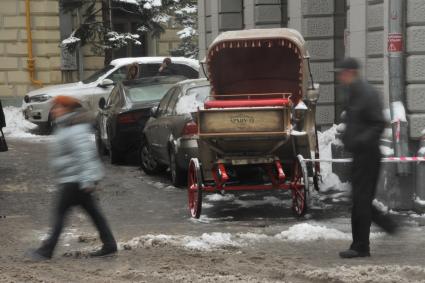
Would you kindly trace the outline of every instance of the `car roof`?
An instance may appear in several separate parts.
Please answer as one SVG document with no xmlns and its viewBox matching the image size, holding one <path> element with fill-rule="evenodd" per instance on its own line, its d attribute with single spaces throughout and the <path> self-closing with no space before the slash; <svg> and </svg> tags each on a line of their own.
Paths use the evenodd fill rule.
<svg viewBox="0 0 425 283">
<path fill-rule="evenodd" d="M 197 79 L 189 79 L 182 81 L 178 82 L 177 85 L 181 87 L 183 93 L 186 93 L 187 90 L 194 87 L 208 86 L 210 85 L 209 81 L 205 78 L 201 78 Z"/>
<path fill-rule="evenodd" d="M 159 56 L 157 57 L 133 57 L 121 58 L 113 60 L 110 64 L 119 67 L 132 64 L 132 63 L 145 64 L 161 64 L 165 58 L 170 58 L 172 62 L 173 63 L 182 64 L 191 67 L 196 70 L 199 70 L 199 61 L 195 59 L 193 59 L 182 57 L 169 57 Z"/>
</svg>

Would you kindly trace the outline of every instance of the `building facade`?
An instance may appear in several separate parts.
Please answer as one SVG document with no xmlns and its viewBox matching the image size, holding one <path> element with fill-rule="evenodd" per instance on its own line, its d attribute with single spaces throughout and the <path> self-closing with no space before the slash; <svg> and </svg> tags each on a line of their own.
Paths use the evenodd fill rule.
<svg viewBox="0 0 425 283">
<path fill-rule="evenodd" d="M 30 14 L 27 15 L 27 0 L 1 0 L 0 8 L 0 97 L 4 105 L 20 105 L 23 97 L 28 91 L 38 87 L 75 81 L 85 77 L 104 66 L 104 56 L 93 53 L 90 45 L 83 46 L 79 56 L 73 54 L 64 54 L 59 45 L 61 40 L 68 37 L 78 20 L 75 15 L 66 15 L 59 10 L 59 0 L 28 0 Z M 166 32 L 157 40 L 148 35 L 144 37 L 142 46 L 137 49 L 133 46 L 114 52 L 113 57 L 142 56 L 168 56 L 172 50 L 178 46 L 180 39 L 176 34 L 177 30 L 170 25 L 166 28 Z M 113 22 L 114 28 L 121 29 L 125 31 L 134 29 L 137 21 L 118 17 Z M 31 32 L 31 40 L 29 40 L 27 29 L 28 25 Z M 29 56 L 32 50 L 33 61 L 28 63 Z M 100 0 L 97 8 L 101 7 Z"/>
<path fill-rule="evenodd" d="M 325 128 L 339 122 L 344 100 L 343 92 L 335 82 L 334 74 L 328 71 L 333 70 L 335 62 L 346 56 L 357 57 L 362 63 L 362 72 L 366 79 L 382 92 L 384 104 L 388 109 L 390 102 L 389 90 L 388 49 L 389 17 L 394 16 L 390 12 L 390 0 L 198 0 L 200 59 L 205 56 L 208 46 L 219 33 L 228 30 L 259 28 L 287 27 L 299 30 L 306 40 L 311 59 L 311 65 L 314 78 L 321 86 L 321 93 L 317 110 L 317 122 Z M 406 111 L 410 138 L 417 141 L 425 125 L 425 0 L 394 0 L 403 2 L 403 31 L 401 36 L 404 80 L 403 84 L 402 99 Z"/>
</svg>

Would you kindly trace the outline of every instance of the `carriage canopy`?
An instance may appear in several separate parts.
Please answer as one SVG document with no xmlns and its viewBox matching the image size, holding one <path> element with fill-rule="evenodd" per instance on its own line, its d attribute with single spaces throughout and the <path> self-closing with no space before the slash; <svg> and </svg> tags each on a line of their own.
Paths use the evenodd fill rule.
<svg viewBox="0 0 425 283">
<path fill-rule="evenodd" d="M 274 29 L 256 29 L 224 32 L 217 37 L 208 49 L 207 60 L 209 79 L 212 86 L 212 95 L 217 99 L 225 99 L 238 94 L 261 94 L 290 93 L 293 101 L 298 102 L 299 98 L 303 95 L 306 76 L 305 72 L 304 59 L 307 55 L 304 47 L 305 41 L 297 30 L 283 28 Z"/>
</svg>

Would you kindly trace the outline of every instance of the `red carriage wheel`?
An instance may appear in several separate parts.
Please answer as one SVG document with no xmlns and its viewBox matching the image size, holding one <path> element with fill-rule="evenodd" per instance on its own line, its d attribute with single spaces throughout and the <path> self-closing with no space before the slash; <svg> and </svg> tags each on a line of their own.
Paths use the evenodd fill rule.
<svg viewBox="0 0 425 283">
<path fill-rule="evenodd" d="M 302 216 L 306 213 L 307 207 L 307 193 L 306 182 L 308 179 L 305 166 L 303 167 L 300 162 L 299 158 L 294 160 L 292 179 L 291 177 L 292 204 L 292 208 L 294 212 L 297 216 Z"/>
<path fill-rule="evenodd" d="M 202 205 L 202 179 L 201 170 L 199 162 L 197 158 L 192 158 L 189 164 L 188 175 L 188 201 L 189 209 L 191 216 L 195 218 L 199 218 L 201 213 Z"/>
</svg>

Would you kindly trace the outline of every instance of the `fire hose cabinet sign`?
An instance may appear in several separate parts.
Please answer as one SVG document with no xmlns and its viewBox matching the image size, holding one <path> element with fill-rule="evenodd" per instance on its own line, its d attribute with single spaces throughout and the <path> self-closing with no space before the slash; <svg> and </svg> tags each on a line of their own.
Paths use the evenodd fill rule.
<svg viewBox="0 0 425 283">
<path fill-rule="evenodd" d="M 401 33 L 391 33 L 389 34 L 388 35 L 388 52 L 402 52 L 403 50 L 403 37 Z"/>
</svg>

